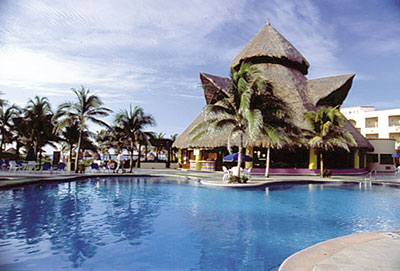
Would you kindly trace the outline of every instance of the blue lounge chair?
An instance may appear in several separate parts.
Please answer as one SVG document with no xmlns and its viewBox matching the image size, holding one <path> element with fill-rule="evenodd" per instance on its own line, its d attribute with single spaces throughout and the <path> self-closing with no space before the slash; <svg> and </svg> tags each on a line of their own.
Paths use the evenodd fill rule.
<svg viewBox="0 0 400 271">
<path fill-rule="evenodd" d="M 50 172 L 52 169 L 52 167 L 50 162 L 44 162 L 42 166 L 41 171 L 49 170 Z"/>
<path fill-rule="evenodd" d="M 8 170 L 10 166 L 9 162 L 8 161 L 4 163 L 2 163 L 2 169 L 4 169 Z"/>
<path fill-rule="evenodd" d="M 57 168 L 54 170 L 59 171 L 65 171 L 66 164 L 62 162 L 60 162 L 59 164 L 58 162 Z"/>
<path fill-rule="evenodd" d="M 91 167 L 92 172 L 96 171 L 100 171 L 99 165 L 95 163 L 93 163 L 92 162 Z"/>
</svg>

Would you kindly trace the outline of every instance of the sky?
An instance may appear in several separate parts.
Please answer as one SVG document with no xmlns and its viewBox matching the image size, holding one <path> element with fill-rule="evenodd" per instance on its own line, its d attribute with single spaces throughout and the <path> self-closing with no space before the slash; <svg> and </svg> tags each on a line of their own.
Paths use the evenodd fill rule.
<svg viewBox="0 0 400 271">
<path fill-rule="evenodd" d="M 269 20 L 272 26 L 297 48 L 310 64 L 308 79 L 352 73 L 356 74 L 352 88 L 343 106 L 373 105 L 378 109 L 400 108 L 400 0 L 192 0 L 70 0 L 66 1 L 48 0 L 0 0 L 0 91 L 5 93 L 0 97 L 20 106 L 25 106 L 28 100 L 37 96 L 49 98 L 53 111 L 61 102 L 76 101 L 71 88 L 79 89 L 82 85 L 101 98 L 105 106 L 115 111 L 104 120 L 111 124 L 117 112 L 138 105 L 155 118 L 157 126 L 148 129 L 157 132 L 162 132 L 169 136 L 183 131 L 203 109 L 205 101 L 199 78 L 200 72 L 229 77 L 229 63 Z"/>
</svg>

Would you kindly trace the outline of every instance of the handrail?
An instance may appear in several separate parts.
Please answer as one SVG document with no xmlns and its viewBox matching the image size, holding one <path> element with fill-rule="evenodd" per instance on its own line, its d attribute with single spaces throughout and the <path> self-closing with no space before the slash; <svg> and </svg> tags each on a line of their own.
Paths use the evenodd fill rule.
<svg viewBox="0 0 400 271">
<path fill-rule="evenodd" d="M 368 180 L 370 184 L 372 180 L 371 180 L 373 175 L 374 175 L 374 179 L 376 180 L 377 172 L 376 168 L 373 168 L 366 176 L 365 178 L 364 176 L 364 182 L 368 182 L 366 181 Z"/>
</svg>

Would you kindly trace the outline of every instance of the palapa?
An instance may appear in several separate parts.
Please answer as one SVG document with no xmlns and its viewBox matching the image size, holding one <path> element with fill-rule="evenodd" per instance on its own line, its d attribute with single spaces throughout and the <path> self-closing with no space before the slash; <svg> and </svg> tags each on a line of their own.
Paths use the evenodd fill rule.
<svg viewBox="0 0 400 271">
<path fill-rule="evenodd" d="M 237 69 L 242 62 L 247 62 L 256 66 L 259 71 L 257 75 L 268 81 L 272 87 L 273 94 L 284 101 L 292 113 L 294 123 L 300 128 L 307 129 L 308 125 L 303 116 L 306 111 L 316 110 L 321 106 L 340 106 L 348 94 L 352 84 L 355 74 L 344 75 L 308 80 L 305 76 L 310 65 L 297 49 L 268 23 L 267 23 L 231 63 L 231 68 Z M 210 149 L 227 146 L 228 133 L 224 131 L 215 131 L 214 133 L 192 141 L 190 135 L 191 129 L 206 119 L 205 108 L 198 116 L 176 140 L 172 146 L 179 148 L 195 148 Z M 200 73 L 200 77 L 204 91 L 205 100 L 207 104 L 212 104 L 225 97 L 230 95 L 231 91 L 230 87 L 231 79 L 204 73 Z M 343 128 L 351 133 L 356 142 L 356 148 L 361 148 L 373 151 L 373 147 L 350 122 L 346 121 Z M 245 135 L 244 146 L 248 143 Z M 235 146 L 235 139 L 230 142 Z M 258 142 L 263 142 L 261 138 Z"/>
</svg>

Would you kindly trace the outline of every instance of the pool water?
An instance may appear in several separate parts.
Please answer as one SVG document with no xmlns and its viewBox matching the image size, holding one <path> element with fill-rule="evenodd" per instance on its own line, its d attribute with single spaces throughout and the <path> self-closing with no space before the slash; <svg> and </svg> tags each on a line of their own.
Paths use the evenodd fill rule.
<svg viewBox="0 0 400 271">
<path fill-rule="evenodd" d="M 366 187 L 362 185 L 310 184 L 280 185 L 249 190 L 206 187 L 196 182 L 178 181 L 161 178 L 114 177 L 110 178 L 94 178 L 81 181 L 40 185 L 31 185 L 21 188 L 0 191 L 0 270 L 275 270 L 287 256 L 318 242 L 344 235 L 366 231 L 400 229 L 400 189 L 388 186 L 378 186 Z"/>
</svg>

